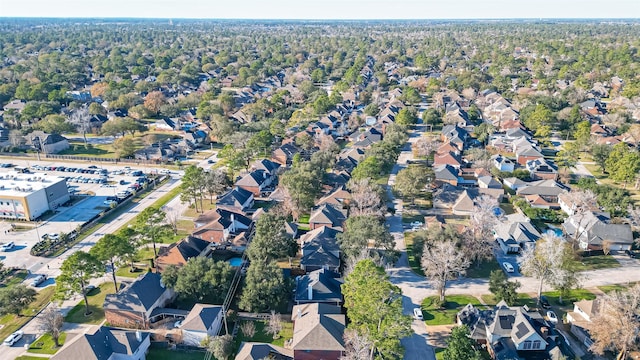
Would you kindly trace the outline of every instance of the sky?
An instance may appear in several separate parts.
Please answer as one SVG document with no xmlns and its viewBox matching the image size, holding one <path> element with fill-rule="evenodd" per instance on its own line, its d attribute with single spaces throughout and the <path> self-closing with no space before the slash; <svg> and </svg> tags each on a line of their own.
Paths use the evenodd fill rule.
<svg viewBox="0 0 640 360">
<path fill-rule="evenodd" d="M 107 0 L 0 0 L 0 17 L 99 17 L 173 18 L 288 19 L 471 19 L 542 18 L 640 18 L 640 0 L 439 0 Z"/>
</svg>

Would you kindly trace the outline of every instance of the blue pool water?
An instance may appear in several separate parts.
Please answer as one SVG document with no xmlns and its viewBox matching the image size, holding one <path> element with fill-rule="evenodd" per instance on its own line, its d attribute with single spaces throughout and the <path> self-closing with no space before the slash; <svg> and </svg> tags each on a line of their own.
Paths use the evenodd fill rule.
<svg viewBox="0 0 640 360">
<path fill-rule="evenodd" d="M 558 236 L 562 237 L 563 235 L 563 233 L 562 229 L 558 228 L 551 228 L 550 230 L 552 231 Z"/>
<path fill-rule="evenodd" d="M 242 258 L 238 257 L 234 257 L 227 260 L 228 263 L 233 267 L 239 267 L 242 263 Z"/>
</svg>

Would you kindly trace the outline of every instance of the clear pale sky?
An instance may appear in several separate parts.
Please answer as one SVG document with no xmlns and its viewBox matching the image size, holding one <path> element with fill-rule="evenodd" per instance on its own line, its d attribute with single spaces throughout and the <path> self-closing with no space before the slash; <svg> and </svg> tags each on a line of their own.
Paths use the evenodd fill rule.
<svg viewBox="0 0 640 360">
<path fill-rule="evenodd" d="M 132 17 L 155 18 L 232 18 L 255 19 L 409 19 L 540 18 L 640 18 L 640 0 L 442 0 L 266 0 L 87 0 L 0 0 L 0 17 Z"/>
</svg>

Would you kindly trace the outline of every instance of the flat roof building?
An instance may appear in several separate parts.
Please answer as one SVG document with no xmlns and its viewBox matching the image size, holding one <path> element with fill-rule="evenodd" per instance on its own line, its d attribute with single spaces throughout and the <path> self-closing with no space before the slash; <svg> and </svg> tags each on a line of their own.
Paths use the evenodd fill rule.
<svg viewBox="0 0 640 360">
<path fill-rule="evenodd" d="M 70 197 L 65 178 L 37 173 L 25 173 L 10 172 L 8 173 L 0 174 L 0 218 L 19 220 L 32 220 L 36 219 L 48 210 L 53 210 L 59 206 L 69 201 Z"/>
</svg>

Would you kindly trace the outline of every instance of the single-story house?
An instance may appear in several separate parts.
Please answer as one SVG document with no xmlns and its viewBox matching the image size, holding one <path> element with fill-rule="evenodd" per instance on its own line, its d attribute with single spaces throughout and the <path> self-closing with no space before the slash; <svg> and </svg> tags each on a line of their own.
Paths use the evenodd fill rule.
<svg viewBox="0 0 640 360">
<path fill-rule="evenodd" d="M 49 359 L 56 360 L 145 360 L 150 344 L 150 333 L 138 331 L 129 331 L 113 329 L 103 326 L 95 328 L 91 328 L 87 331 L 72 338 Z"/>
<path fill-rule="evenodd" d="M 564 220 L 563 227 L 568 239 L 578 241 L 579 248 L 586 251 L 591 250 L 602 250 L 607 246 L 609 250 L 618 251 L 630 250 L 634 242 L 633 233 L 629 224 L 617 224 L 611 223 L 608 214 L 588 211 L 586 212 L 573 215 Z"/>
<path fill-rule="evenodd" d="M 42 131 L 34 131 L 24 136 L 25 144 L 31 148 L 39 152 L 43 152 L 46 154 L 55 154 L 64 150 L 68 149 L 70 146 L 68 139 L 58 134 L 49 134 Z"/>
</svg>

